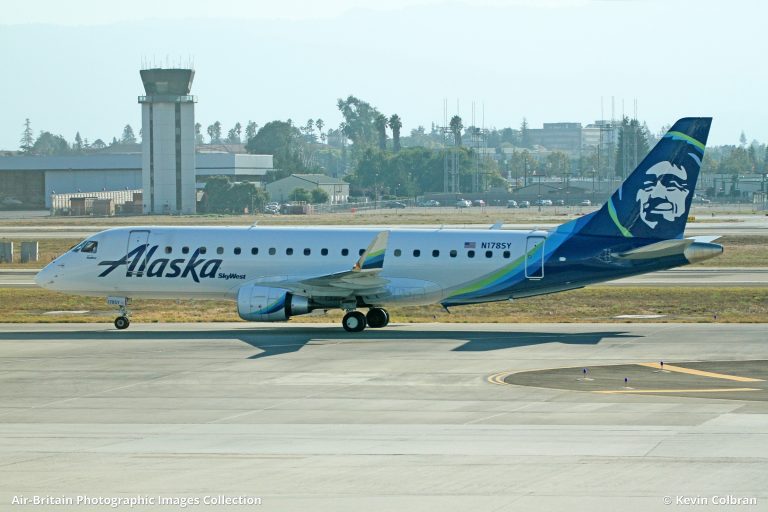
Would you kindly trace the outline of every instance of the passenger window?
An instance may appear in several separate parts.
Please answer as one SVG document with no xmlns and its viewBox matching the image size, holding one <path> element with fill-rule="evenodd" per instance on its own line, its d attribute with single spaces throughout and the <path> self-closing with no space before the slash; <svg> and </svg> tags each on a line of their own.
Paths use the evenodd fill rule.
<svg viewBox="0 0 768 512">
<path fill-rule="evenodd" d="M 345 248 L 341 250 L 341 255 L 343 256 L 347 256 L 349 254 L 349 250 Z"/>
<path fill-rule="evenodd" d="M 287 256 L 293 255 L 293 249 L 291 248 L 287 248 L 286 251 L 286 255 L 289 255 Z"/>
<path fill-rule="evenodd" d="M 257 247 L 252 247 L 251 250 L 251 254 L 254 255 L 258 255 L 259 250 L 258 249 Z"/>
<path fill-rule="evenodd" d="M 182 253 L 184 254 L 188 254 L 189 252 L 189 247 L 185 246 L 183 247 L 182 248 Z"/>
<path fill-rule="evenodd" d="M 396 257 L 400 257 L 402 253 L 401 249 L 395 249 L 394 252 L 394 256 Z"/>
<path fill-rule="evenodd" d="M 503 257 L 507 259 L 510 258 L 510 251 L 504 251 L 503 253 Z"/>
<path fill-rule="evenodd" d="M 361 256 L 365 253 L 365 249 L 360 249 L 359 251 L 359 255 Z"/>
<path fill-rule="evenodd" d="M 492 258 L 493 254 L 493 252 L 489 250 L 488 252 L 487 250 L 485 254 L 486 258 Z"/>
<path fill-rule="evenodd" d="M 235 247 L 233 251 L 235 255 L 240 255 L 241 253 L 241 248 L 239 247 Z"/>
<path fill-rule="evenodd" d="M 467 253 L 467 257 L 470 258 L 474 258 L 475 254 L 475 251 L 473 250 L 469 250 Z"/>
<path fill-rule="evenodd" d="M 307 248 L 305 248 L 303 252 L 303 253 L 305 256 L 309 256 L 311 253 L 311 249 Z"/>
<path fill-rule="evenodd" d="M 321 255 L 323 256 L 327 256 L 328 254 L 328 250 L 327 248 L 323 248 L 322 250 L 321 248 Z"/>
<path fill-rule="evenodd" d="M 166 246 L 165 249 L 165 253 L 167 254 L 171 254 L 172 252 L 172 247 L 170 246 Z"/>
<path fill-rule="evenodd" d="M 419 257 L 420 255 L 420 251 L 419 249 L 415 249 L 413 252 L 413 256 L 415 257 Z"/>
<path fill-rule="evenodd" d="M 206 254 L 207 250 L 207 248 L 205 247 L 200 247 L 199 250 L 199 254 Z"/>
<path fill-rule="evenodd" d="M 223 247 L 222 247 L 218 247 L 217 250 L 217 254 L 221 255 L 222 253 L 223 255 L 224 249 Z"/>
<path fill-rule="evenodd" d="M 457 251 L 455 250 L 451 250 L 449 254 L 451 258 L 455 258 L 457 255 Z"/>
<path fill-rule="evenodd" d="M 432 256 L 435 257 L 439 257 L 440 251 L 438 250 L 433 250 L 432 252 Z"/>
<path fill-rule="evenodd" d="M 79 252 L 94 254 L 97 252 L 98 242 L 92 241 L 87 241 L 83 246 Z"/>
<path fill-rule="evenodd" d="M 273 247 L 269 249 L 269 255 L 275 255 L 276 253 L 276 249 Z"/>
</svg>

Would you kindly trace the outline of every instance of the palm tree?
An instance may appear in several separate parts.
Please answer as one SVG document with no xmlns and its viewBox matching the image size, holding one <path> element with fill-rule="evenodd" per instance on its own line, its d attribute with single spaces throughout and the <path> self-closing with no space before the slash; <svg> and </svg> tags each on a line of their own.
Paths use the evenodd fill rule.
<svg viewBox="0 0 768 512">
<path fill-rule="evenodd" d="M 461 116 L 456 115 L 451 118 L 450 123 L 450 131 L 453 133 L 455 146 L 461 146 L 462 143 L 461 138 L 461 134 L 463 127 Z"/>
<path fill-rule="evenodd" d="M 389 120 L 389 125 L 392 130 L 393 136 L 393 148 L 394 152 L 398 152 L 400 149 L 400 130 L 402 127 L 402 123 L 400 118 L 397 114 L 393 114 Z"/>
<path fill-rule="evenodd" d="M 379 148 L 382 152 L 386 150 L 386 129 L 388 125 L 388 121 L 385 115 L 378 113 L 374 119 L 374 125 L 378 134 Z"/>
</svg>

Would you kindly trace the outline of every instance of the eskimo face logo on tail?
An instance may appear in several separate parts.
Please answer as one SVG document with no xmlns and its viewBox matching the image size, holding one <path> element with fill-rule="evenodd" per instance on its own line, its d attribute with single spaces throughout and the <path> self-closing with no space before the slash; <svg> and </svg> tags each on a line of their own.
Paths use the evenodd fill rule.
<svg viewBox="0 0 768 512">
<path fill-rule="evenodd" d="M 660 222 L 671 222 L 684 215 L 686 211 L 686 200 L 691 191 L 688 181 L 688 175 L 683 165 L 677 166 L 668 161 L 663 161 L 655 164 L 648 169 L 642 186 L 637 192 L 636 199 L 640 207 L 640 219 L 653 230 Z"/>
<path fill-rule="evenodd" d="M 108 275 L 120 266 L 126 266 L 126 277 L 190 278 L 199 283 L 201 278 L 215 278 L 222 263 L 222 259 L 210 259 L 200 258 L 200 249 L 195 250 L 189 260 L 182 258 L 173 259 L 165 258 L 151 259 L 158 247 L 157 245 L 150 247 L 146 244 L 137 247 L 118 260 L 112 261 L 102 261 L 98 265 L 108 267 L 97 277 L 104 277 Z"/>
</svg>

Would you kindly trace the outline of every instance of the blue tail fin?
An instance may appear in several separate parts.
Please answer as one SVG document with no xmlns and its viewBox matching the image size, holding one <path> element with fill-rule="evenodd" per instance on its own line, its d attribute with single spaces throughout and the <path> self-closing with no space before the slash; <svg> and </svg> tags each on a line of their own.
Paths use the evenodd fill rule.
<svg viewBox="0 0 768 512">
<path fill-rule="evenodd" d="M 689 212 L 711 123 L 711 118 L 684 118 L 678 120 L 603 206 L 584 221 L 578 232 L 585 235 L 636 237 L 659 239 L 682 238 Z"/>
</svg>

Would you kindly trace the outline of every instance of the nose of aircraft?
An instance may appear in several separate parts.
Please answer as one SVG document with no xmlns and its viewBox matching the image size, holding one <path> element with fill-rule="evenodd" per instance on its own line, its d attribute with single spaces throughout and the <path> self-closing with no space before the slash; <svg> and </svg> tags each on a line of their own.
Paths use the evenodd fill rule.
<svg viewBox="0 0 768 512">
<path fill-rule="evenodd" d="M 55 281 L 55 271 L 53 267 L 53 262 L 42 269 L 35 275 L 34 280 L 37 286 L 44 288 L 51 288 Z"/>
</svg>

